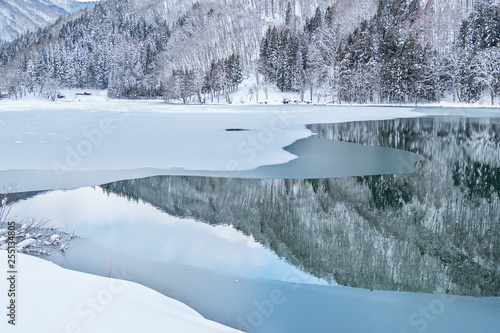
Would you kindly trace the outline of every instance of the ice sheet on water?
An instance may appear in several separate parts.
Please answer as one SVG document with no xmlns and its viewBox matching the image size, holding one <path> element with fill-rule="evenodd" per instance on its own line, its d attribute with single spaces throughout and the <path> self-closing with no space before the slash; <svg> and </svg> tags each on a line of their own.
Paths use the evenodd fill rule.
<svg viewBox="0 0 500 333">
<path fill-rule="evenodd" d="M 82 103 L 28 101 L 7 102 L 1 112 L 0 139 L 2 157 L 0 161 L 0 184 L 17 184 L 17 191 L 70 188 L 100 184 L 116 180 L 143 177 L 155 174 L 174 174 L 171 170 L 204 170 L 208 171 L 249 170 L 262 166 L 285 163 L 297 157 L 282 149 L 297 140 L 308 137 L 312 134 L 304 125 L 310 123 L 338 122 L 420 116 L 409 108 L 386 108 L 311 106 L 187 106 L 168 105 L 162 102 L 132 101 L 109 101 Z M 226 131 L 227 128 L 245 128 L 249 131 Z M 23 143 L 14 144 L 15 140 Z"/>
</svg>

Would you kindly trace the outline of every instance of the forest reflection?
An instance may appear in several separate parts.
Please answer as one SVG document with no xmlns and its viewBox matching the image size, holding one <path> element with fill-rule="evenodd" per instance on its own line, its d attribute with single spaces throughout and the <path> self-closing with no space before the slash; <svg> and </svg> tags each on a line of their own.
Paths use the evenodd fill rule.
<svg viewBox="0 0 500 333">
<path fill-rule="evenodd" d="M 425 159 L 417 163 L 417 172 L 406 174 L 322 179 L 241 179 L 174 176 L 163 176 L 117 182 L 101 186 L 107 191 L 135 199 L 141 199 L 170 214 L 183 217 L 191 217 L 212 225 L 229 224 L 263 244 L 294 265 L 318 277 L 361 288 L 483 296 L 500 296 L 500 119 L 416 118 L 339 124 L 311 125 L 310 129 L 322 138 L 401 149 L 422 155 Z"/>
</svg>

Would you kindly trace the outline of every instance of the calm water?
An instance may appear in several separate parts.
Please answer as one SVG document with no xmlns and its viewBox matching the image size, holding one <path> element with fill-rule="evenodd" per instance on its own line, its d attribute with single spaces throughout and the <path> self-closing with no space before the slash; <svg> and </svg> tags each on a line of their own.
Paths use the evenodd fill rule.
<svg viewBox="0 0 500 333">
<path fill-rule="evenodd" d="M 405 150 L 369 145 L 361 145 L 349 142 L 335 141 L 312 137 L 299 140 L 283 149 L 298 157 L 287 163 L 263 166 L 249 170 L 236 170 L 214 171 L 173 169 L 165 171 L 170 175 L 197 176 L 221 178 L 280 179 L 293 179 L 332 178 L 367 175 L 398 174 L 416 171 L 414 164 L 423 158 L 419 155 Z"/>
<path fill-rule="evenodd" d="M 349 177 L 310 179 L 243 179 L 185 176 L 165 176 L 111 183 L 98 188 L 40 194 L 17 204 L 16 213 L 54 219 L 61 226 L 124 252 L 159 260 L 185 263 L 249 276 L 279 279 L 289 269 L 300 269 L 311 283 L 334 282 L 361 288 L 475 295 L 500 295 L 500 119 L 419 118 L 309 126 L 319 138 L 380 147 L 361 147 L 368 153 L 371 149 L 394 148 L 405 151 L 406 160 L 398 158 L 398 150 L 386 149 L 390 156 L 363 161 L 381 169 L 378 175 L 364 176 L 371 173 L 350 173 Z M 346 148 L 343 153 L 324 150 L 325 160 L 338 160 L 351 154 Z M 411 171 L 407 161 L 416 162 L 416 172 L 400 173 Z M 353 163 L 347 163 L 344 168 L 353 170 Z M 313 164 L 321 164 L 322 159 L 316 159 Z"/>
</svg>

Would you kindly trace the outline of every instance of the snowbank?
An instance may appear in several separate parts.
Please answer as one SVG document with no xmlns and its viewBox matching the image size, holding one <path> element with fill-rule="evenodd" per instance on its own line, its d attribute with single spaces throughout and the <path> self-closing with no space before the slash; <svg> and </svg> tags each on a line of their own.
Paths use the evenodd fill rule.
<svg viewBox="0 0 500 333">
<path fill-rule="evenodd" d="M 4 313 L 0 322 L 0 332 L 90 332 L 94 333 L 127 332 L 160 332 L 197 333 L 234 332 L 238 331 L 206 319 L 189 307 L 152 290 L 132 282 L 95 276 L 64 269 L 44 260 L 18 253 L 17 312 L 15 326 L 9 325 Z M 6 251 L 0 251 L 0 271 L 7 272 L 6 262 L 7 255 Z M 3 292 L 8 290 L 7 281 L 4 277 L 0 285 Z M 5 295 L 2 291 L 2 300 L 5 305 Z M 8 311 L 3 306 L 5 314 Z"/>
</svg>

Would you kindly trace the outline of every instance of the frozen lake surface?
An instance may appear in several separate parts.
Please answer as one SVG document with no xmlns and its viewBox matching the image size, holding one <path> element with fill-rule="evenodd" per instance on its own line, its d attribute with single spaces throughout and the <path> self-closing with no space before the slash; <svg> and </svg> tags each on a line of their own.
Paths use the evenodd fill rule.
<svg viewBox="0 0 500 333">
<path fill-rule="evenodd" d="M 390 119 L 398 117 L 416 117 L 422 115 L 409 108 L 300 106 L 175 106 L 158 102 L 130 101 L 100 103 L 41 103 L 34 108 L 20 103 L 2 103 L 3 107 L 0 112 L 0 148 L 2 155 L 0 162 L 0 185 L 17 184 L 15 190 L 21 192 L 49 189 L 63 189 L 97 185 L 113 181 L 157 175 L 205 175 L 212 170 L 223 174 L 255 169 L 262 166 L 284 164 L 296 158 L 294 154 L 283 149 L 298 140 L 310 137 L 313 133 L 304 126 L 310 123 L 327 123 L 375 119 Z M 354 161 L 370 174 L 370 163 L 361 163 Z M 359 152 L 363 162 L 371 161 L 366 153 Z M 331 168 L 329 176 L 335 176 L 335 168 Z M 245 129 L 245 131 L 226 131 L 229 129 Z M 272 177 L 279 173 L 270 170 Z M 324 171 L 318 176 L 326 176 Z M 315 174 L 307 174 L 311 179 Z M 411 154 L 403 153 L 406 158 Z"/>
<path fill-rule="evenodd" d="M 0 149 L 6 158 L 0 161 L 0 184 L 17 184 L 15 191 L 74 189 L 22 194 L 12 211 L 17 220 L 28 216 L 48 220 L 50 225 L 81 237 L 63 253 L 54 253 L 49 259 L 64 267 L 104 276 L 109 274 L 135 281 L 188 304 L 207 318 L 251 332 L 360 331 L 480 331 L 495 332 L 500 324 L 500 303 L 498 297 L 500 281 L 498 267 L 500 148 L 498 112 L 493 109 L 297 106 L 173 106 L 162 103 L 117 101 L 104 103 L 42 103 L 36 112 L 29 106 L 8 102 L 0 112 Z M 432 311 L 432 321 L 421 313 L 421 309 Z M 479 298 L 439 294 L 484 296 Z M 269 300 L 275 301 L 268 316 Z"/>
</svg>

